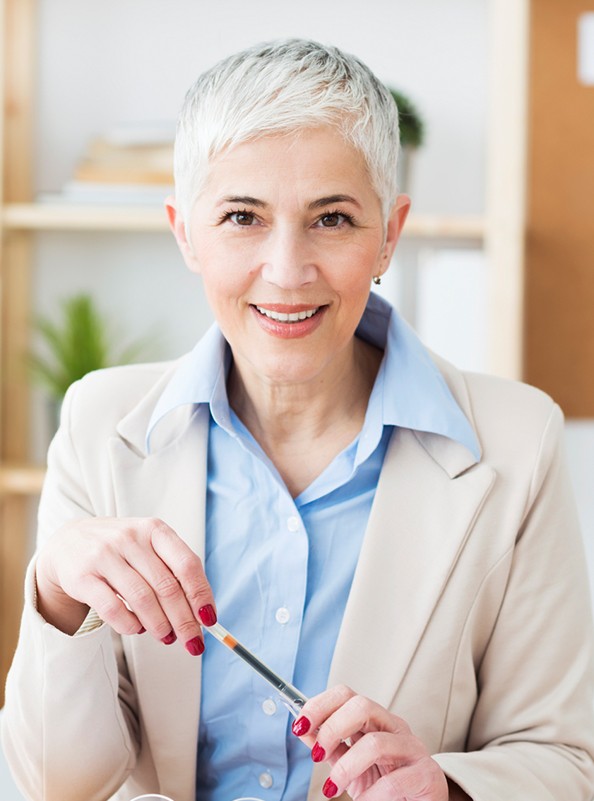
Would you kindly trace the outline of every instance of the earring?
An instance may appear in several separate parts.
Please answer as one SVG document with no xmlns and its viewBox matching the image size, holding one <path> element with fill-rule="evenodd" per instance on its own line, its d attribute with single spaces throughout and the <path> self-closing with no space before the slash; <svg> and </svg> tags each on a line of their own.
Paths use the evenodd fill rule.
<svg viewBox="0 0 594 801">
<path fill-rule="evenodd" d="M 372 280 L 375 285 L 380 285 L 381 283 L 381 275 L 376 275 L 378 276 L 373 276 Z"/>
</svg>

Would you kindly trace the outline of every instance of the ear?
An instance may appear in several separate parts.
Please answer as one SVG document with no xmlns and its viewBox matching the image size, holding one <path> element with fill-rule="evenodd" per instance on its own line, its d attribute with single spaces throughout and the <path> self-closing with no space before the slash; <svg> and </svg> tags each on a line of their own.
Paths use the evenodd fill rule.
<svg viewBox="0 0 594 801">
<path fill-rule="evenodd" d="M 411 205 L 411 200 L 409 196 L 404 194 L 399 194 L 388 218 L 386 235 L 386 239 L 382 256 L 387 269 L 405 224 Z"/>
<path fill-rule="evenodd" d="M 192 271 L 198 273 L 200 272 L 198 261 L 191 242 L 188 238 L 185 221 L 182 218 L 179 212 L 175 198 L 169 195 L 165 202 L 165 206 L 169 224 L 183 258 L 188 268 Z"/>
</svg>

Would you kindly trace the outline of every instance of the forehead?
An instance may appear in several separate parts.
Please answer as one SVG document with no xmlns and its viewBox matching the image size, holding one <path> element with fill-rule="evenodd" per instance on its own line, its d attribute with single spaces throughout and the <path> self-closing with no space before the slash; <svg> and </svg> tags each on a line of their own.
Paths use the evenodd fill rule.
<svg viewBox="0 0 594 801">
<path fill-rule="evenodd" d="M 357 193 L 364 197 L 371 194 L 375 196 L 366 163 L 361 153 L 335 129 L 329 126 L 324 126 L 290 133 L 264 136 L 238 144 L 224 151 L 211 161 L 204 183 L 204 193 L 210 197 L 222 197 L 232 194 L 246 194 L 253 195 L 258 191 L 276 194 L 307 193 L 318 190 L 321 195 Z"/>
</svg>

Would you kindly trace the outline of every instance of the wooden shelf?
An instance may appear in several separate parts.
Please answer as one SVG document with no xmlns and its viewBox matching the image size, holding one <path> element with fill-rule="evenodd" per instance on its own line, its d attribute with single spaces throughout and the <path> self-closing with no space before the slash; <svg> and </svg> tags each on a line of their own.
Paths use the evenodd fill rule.
<svg viewBox="0 0 594 801">
<path fill-rule="evenodd" d="M 79 205 L 40 203 L 9 203 L 4 206 L 1 223 L 8 229 L 74 231 L 164 231 L 169 229 L 164 208 L 157 206 L 137 206 Z"/>
<path fill-rule="evenodd" d="M 1 223 L 8 229 L 36 231 L 168 231 L 168 225 L 164 209 L 158 206 L 125 206 L 79 205 L 40 203 L 9 203 L 4 206 Z M 403 236 L 409 238 L 482 241 L 485 230 L 485 219 L 480 216 L 411 215 L 405 226 Z"/>
<path fill-rule="evenodd" d="M 0 495 L 36 495 L 40 493 L 45 475 L 45 468 L 41 466 L 21 465 L 15 465 L 5 464 L 0 467 Z"/>
<path fill-rule="evenodd" d="M 412 238 L 467 240 L 482 242 L 486 228 L 486 221 L 484 217 L 477 215 L 455 216 L 425 215 L 413 215 L 408 218 L 404 228 L 402 236 Z"/>
</svg>

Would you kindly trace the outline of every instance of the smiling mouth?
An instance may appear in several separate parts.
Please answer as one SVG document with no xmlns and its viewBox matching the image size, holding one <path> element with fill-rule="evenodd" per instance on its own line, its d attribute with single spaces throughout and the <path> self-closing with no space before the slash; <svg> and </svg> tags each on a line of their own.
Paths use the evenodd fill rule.
<svg viewBox="0 0 594 801">
<path fill-rule="evenodd" d="M 276 322 L 287 323 L 298 323 L 315 316 L 323 307 L 318 307 L 302 311 L 288 313 L 275 311 L 259 306 L 255 306 L 255 307 L 259 313 Z"/>
</svg>

